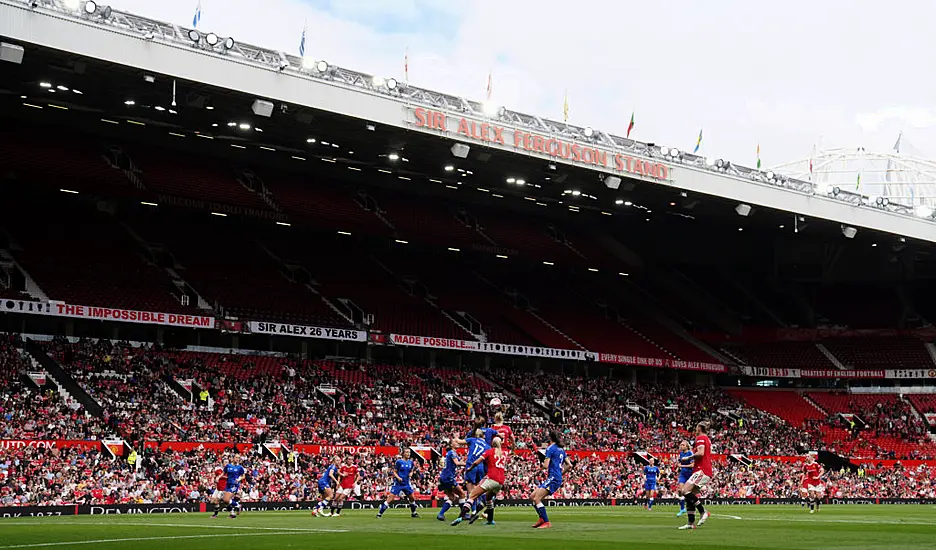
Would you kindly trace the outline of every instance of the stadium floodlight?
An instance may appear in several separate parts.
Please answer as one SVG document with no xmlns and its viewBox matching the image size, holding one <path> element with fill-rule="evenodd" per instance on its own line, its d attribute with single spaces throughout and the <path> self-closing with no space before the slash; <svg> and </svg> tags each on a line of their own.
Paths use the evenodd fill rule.
<svg viewBox="0 0 936 550">
<path fill-rule="evenodd" d="M 64 3 L 65 7 L 72 10 L 77 10 L 80 8 L 81 4 L 81 0 L 65 0 Z"/>
<path fill-rule="evenodd" d="M 889 198 L 880 196 L 875 198 L 875 204 L 880 207 L 887 207 L 889 204 Z"/>
<path fill-rule="evenodd" d="M 325 73 L 329 70 L 329 65 L 325 60 L 322 60 L 315 62 L 314 67 L 315 70 L 320 73 Z"/>
<path fill-rule="evenodd" d="M 450 172 L 455 170 L 455 167 L 452 165 L 445 165 L 444 168 L 445 171 Z"/>
<path fill-rule="evenodd" d="M 388 154 L 388 159 L 391 161 L 396 161 L 400 159 L 400 155 L 397 153 L 392 153 Z"/>
<path fill-rule="evenodd" d="M 372 83 L 374 87 L 380 88 L 384 86 L 386 82 L 385 78 L 381 76 L 375 76 L 373 77 L 372 78 Z"/>
<path fill-rule="evenodd" d="M 233 48 L 235 44 L 235 42 L 233 38 L 229 37 L 224 40 L 223 45 L 223 46 L 225 50 L 229 50 Z"/>
<path fill-rule="evenodd" d="M 213 46 L 217 45 L 219 41 L 219 38 L 215 33 L 211 32 L 213 33 L 208 33 L 205 37 L 206 43 L 211 46 Z"/>
<path fill-rule="evenodd" d="M 932 217 L 933 213 L 933 208 L 925 204 L 921 204 L 916 207 L 914 211 L 915 215 L 922 218 L 927 218 Z"/>
<path fill-rule="evenodd" d="M 671 148 L 669 152 L 670 156 L 674 158 L 679 158 L 681 154 L 681 152 L 676 148 Z"/>
<path fill-rule="evenodd" d="M 516 185 L 520 186 L 524 186 L 526 183 L 524 179 L 516 179 Z"/>
<path fill-rule="evenodd" d="M 512 177 L 510 177 L 506 179 L 506 181 L 508 184 L 512 184 L 516 182 L 516 179 Z"/>
<path fill-rule="evenodd" d="M 386 87 L 390 90 L 394 90 L 396 89 L 398 85 L 398 81 L 397 80 L 393 78 L 389 78 L 386 82 Z"/>
<path fill-rule="evenodd" d="M 52 88 L 52 84 L 48 82 L 40 82 L 40 87 L 48 89 Z"/>
<path fill-rule="evenodd" d="M 661 146 L 660 151 L 661 155 L 666 156 L 670 155 L 669 154 L 669 148 L 665 146 Z"/>
<path fill-rule="evenodd" d="M 589 138 L 593 137 L 594 133 L 595 133 L 593 128 L 591 127 L 586 127 L 584 130 L 584 137 Z"/>
<path fill-rule="evenodd" d="M 84 10 L 87 15 L 92 15 L 96 12 L 98 7 L 96 3 L 92 0 L 88 0 L 84 6 Z"/>
<path fill-rule="evenodd" d="M 504 108 L 490 101 L 482 102 L 482 111 L 486 116 L 491 117 L 496 117 L 501 116 L 504 111 Z"/>
<path fill-rule="evenodd" d="M 251 127 L 250 124 L 246 123 L 240 123 L 237 127 L 241 130 L 250 130 Z"/>
<path fill-rule="evenodd" d="M 706 166 L 710 167 L 714 167 L 716 162 L 716 159 L 709 157 L 705 157 L 705 162 Z"/>
<path fill-rule="evenodd" d="M 201 39 L 201 35 L 200 34 L 197 30 L 193 29 L 188 32 L 188 36 L 190 40 L 197 44 Z"/>
</svg>

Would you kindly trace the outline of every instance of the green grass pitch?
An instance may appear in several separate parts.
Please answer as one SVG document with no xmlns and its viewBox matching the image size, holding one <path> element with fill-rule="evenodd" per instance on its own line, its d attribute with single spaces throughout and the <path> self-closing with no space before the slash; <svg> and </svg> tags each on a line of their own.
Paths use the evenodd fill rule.
<svg viewBox="0 0 936 550">
<path fill-rule="evenodd" d="M 495 527 L 484 525 L 482 520 L 473 525 L 450 526 L 435 519 L 437 510 L 423 509 L 421 518 L 410 519 L 408 510 L 390 509 L 382 519 L 375 519 L 373 510 L 346 510 L 340 518 L 313 518 L 306 512 L 245 512 L 237 519 L 212 519 L 206 514 L 90 516 L 0 519 L 0 549 L 56 548 L 123 549 L 305 548 L 310 547 L 335 548 L 483 548 L 516 549 L 620 548 L 623 543 L 637 544 L 642 548 L 814 548 L 831 549 L 936 548 L 936 507 L 927 505 L 829 505 L 813 516 L 799 506 L 712 506 L 710 522 L 695 531 L 678 531 L 685 518 L 675 518 L 675 506 L 658 507 L 651 512 L 632 507 L 549 508 L 552 530 L 531 530 L 536 515 L 532 508 L 498 508 Z"/>
</svg>

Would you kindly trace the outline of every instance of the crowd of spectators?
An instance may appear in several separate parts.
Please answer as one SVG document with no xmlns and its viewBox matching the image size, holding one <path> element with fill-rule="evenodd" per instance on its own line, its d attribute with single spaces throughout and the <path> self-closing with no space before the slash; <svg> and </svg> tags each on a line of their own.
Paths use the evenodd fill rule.
<svg viewBox="0 0 936 550">
<path fill-rule="evenodd" d="M 0 448 L 0 506 L 36 505 L 206 502 L 215 488 L 217 469 L 232 460 L 231 453 L 220 454 L 201 447 L 187 452 L 146 450 L 135 467 L 122 457 L 113 458 L 104 450 L 77 447 L 63 448 Z M 271 455 L 261 455 L 256 445 L 241 456 L 248 474 L 241 488 L 244 501 L 294 502 L 318 500 L 317 480 L 331 456 L 298 454 L 293 460 L 274 460 Z M 860 470 L 834 470 L 825 477 L 826 495 L 831 498 L 936 498 L 936 468 L 926 466 L 904 467 L 899 463 L 889 467 L 872 464 Z M 601 456 L 592 455 L 567 466 L 564 485 L 553 498 L 569 498 L 645 500 L 643 464 L 626 455 Z M 714 479 L 703 495 L 708 498 L 798 498 L 803 463 L 770 459 L 745 464 L 730 460 L 716 461 Z M 391 470 L 397 457 L 358 451 L 353 457 L 362 474 L 351 498 L 366 501 L 382 499 L 391 481 Z M 531 453 L 513 453 L 509 460 L 502 498 L 526 499 L 545 474 L 537 457 Z M 431 461 L 421 461 L 423 465 L 412 474 L 412 484 L 419 498 L 442 498 L 435 491 L 439 465 Z M 675 464 L 663 460 L 657 498 L 674 498 L 676 494 Z"/>
</svg>

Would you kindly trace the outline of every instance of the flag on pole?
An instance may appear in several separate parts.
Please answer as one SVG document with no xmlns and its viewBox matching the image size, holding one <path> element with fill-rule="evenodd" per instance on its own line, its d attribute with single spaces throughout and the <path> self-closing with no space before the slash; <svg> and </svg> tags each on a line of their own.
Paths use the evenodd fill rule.
<svg viewBox="0 0 936 550">
<path fill-rule="evenodd" d="M 700 128 L 700 131 L 698 135 L 696 144 L 695 145 L 693 150 L 693 154 L 696 154 L 699 150 L 700 149 L 703 138 L 703 128 Z"/>
<path fill-rule="evenodd" d="M 632 115 L 627 129 L 626 136 L 628 139 L 630 136 L 631 132 L 633 129 L 635 125 L 635 114 L 632 110 Z"/>
<path fill-rule="evenodd" d="M 896 165 L 893 158 L 889 158 L 888 160 L 886 172 L 886 180 L 890 183 L 892 180 L 892 174 L 896 167 Z M 902 137 L 902 131 L 898 134 L 898 138 L 893 148 L 895 154 L 900 154 L 900 149 Z"/>
<path fill-rule="evenodd" d="M 408 59 L 408 47 L 405 52 L 404 61 L 404 83 L 408 84 L 409 80 L 409 75 L 408 66 L 409 68 Z"/>
<path fill-rule="evenodd" d="M 303 26 L 303 30 L 301 35 L 301 39 L 299 47 L 299 51 L 300 57 L 305 57 L 305 48 L 307 28 L 307 23 Z"/>
<path fill-rule="evenodd" d="M 200 22 L 201 16 L 201 4 L 200 0 L 199 1 L 196 8 L 196 10 L 193 19 L 193 27 L 197 29 Z"/>
<path fill-rule="evenodd" d="M 857 176 L 856 187 L 855 189 L 857 190 L 860 188 L 861 180 L 861 172 L 859 171 Z"/>
<path fill-rule="evenodd" d="M 568 123 L 569 115 L 569 100 L 568 93 L 567 89 L 564 96 L 563 113 L 564 122 Z"/>
<path fill-rule="evenodd" d="M 757 159 L 756 166 L 759 171 L 761 168 L 760 147 L 759 142 L 757 145 L 757 154 L 756 152 Z"/>
<path fill-rule="evenodd" d="M 492 93 L 492 69 L 489 73 L 487 81 L 486 96 L 486 101 L 490 101 Z"/>
</svg>

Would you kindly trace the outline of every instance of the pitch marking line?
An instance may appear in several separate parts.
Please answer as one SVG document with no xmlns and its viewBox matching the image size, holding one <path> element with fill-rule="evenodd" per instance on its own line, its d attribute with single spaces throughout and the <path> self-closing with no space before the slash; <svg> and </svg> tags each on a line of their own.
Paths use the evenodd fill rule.
<svg viewBox="0 0 936 550">
<path fill-rule="evenodd" d="M 129 526 L 188 528 L 219 529 L 266 531 L 324 533 L 346 533 L 350 531 L 346 529 L 295 528 L 287 527 L 268 527 L 233 525 L 201 524 L 152 523 L 146 522 L 124 522 L 120 521 L 110 522 L 74 522 L 54 521 L 18 522 L 0 521 L 0 525 L 34 526 L 42 523 L 54 525 L 87 526 L 106 526 L 110 527 Z"/>
<path fill-rule="evenodd" d="M 215 534 L 188 535 L 178 536 L 160 536 L 125 538 L 103 539 L 75 541 L 36 543 L 15 545 L 0 546 L 0 549 L 11 549 L 32 548 L 79 545 L 146 541 L 169 540 L 192 539 L 256 536 L 267 536 L 288 535 L 293 533 L 287 532 L 265 532 L 261 533 L 237 533 Z"/>
<path fill-rule="evenodd" d="M 783 522 L 806 523 L 853 524 L 878 525 L 907 525 L 930 526 L 936 527 L 936 522 L 907 521 L 895 520 L 872 520 L 850 519 L 840 519 L 812 517 L 808 518 L 766 517 L 744 517 L 721 514 L 710 514 L 714 517 L 726 518 L 730 519 L 748 521 Z"/>
</svg>

